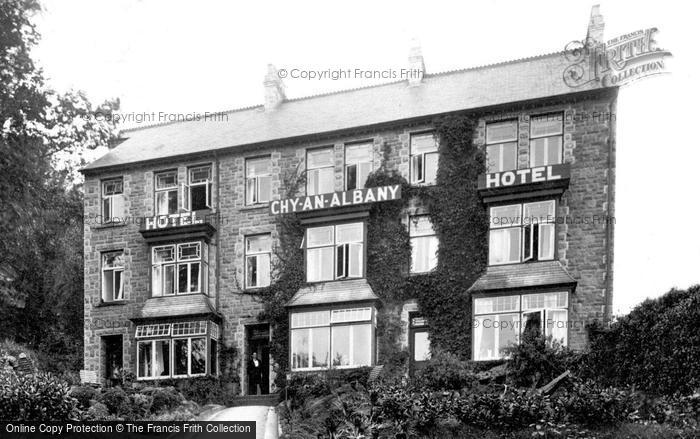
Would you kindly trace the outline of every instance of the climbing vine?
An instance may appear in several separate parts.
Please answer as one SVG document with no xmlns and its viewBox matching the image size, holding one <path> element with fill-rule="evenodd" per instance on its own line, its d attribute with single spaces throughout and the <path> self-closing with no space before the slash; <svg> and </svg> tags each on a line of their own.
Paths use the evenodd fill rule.
<svg viewBox="0 0 700 439">
<path fill-rule="evenodd" d="M 473 143 L 475 120 L 465 116 L 452 116 L 435 120 L 436 132 L 440 142 L 437 185 L 427 187 L 412 187 L 397 172 L 386 168 L 391 146 L 384 144 L 383 165 L 369 176 L 366 187 L 402 185 L 402 199 L 371 204 L 367 226 L 367 280 L 382 302 L 377 321 L 378 361 L 390 370 L 404 371 L 408 354 L 401 346 L 400 339 L 402 332 L 401 311 L 406 299 L 416 299 L 421 311 L 428 321 L 432 346 L 452 352 L 464 359 L 470 358 L 471 334 L 471 300 L 467 291 L 485 266 L 487 255 L 488 216 L 476 192 L 477 176 L 485 171 L 484 153 Z M 258 319 L 270 322 L 272 333 L 271 353 L 282 370 L 289 370 L 289 331 L 286 304 L 305 283 L 303 252 L 300 248 L 304 230 L 294 213 L 276 217 L 280 243 L 274 250 L 276 258 L 273 268 L 276 282 L 259 293 L 264 308 Z M 402 219 L 411 200 L 428 211 L 439 240 L 438 263 L 436 270 L 426 274 L 409 275 L 411 252 L 409 232 Z M 294 197 L 303 183 L 303 173 L 295 172 L 285 178 L 287 197 Z"/>
</svg>

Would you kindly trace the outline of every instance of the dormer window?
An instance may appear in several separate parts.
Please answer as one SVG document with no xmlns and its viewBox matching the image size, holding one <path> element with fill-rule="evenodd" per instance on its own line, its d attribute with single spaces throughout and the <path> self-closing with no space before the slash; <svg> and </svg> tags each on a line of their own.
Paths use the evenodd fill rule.
<svg viewBox="0 0 700 439">
<path fill-rule="evenodd" d="M 349 223 L 336 225 L 308 228 L 306 235 L 306 250 L 307 282 L 328 281 L 347 278 L 361 278 L 364 274 L 364 223 Z"/>
</svg>

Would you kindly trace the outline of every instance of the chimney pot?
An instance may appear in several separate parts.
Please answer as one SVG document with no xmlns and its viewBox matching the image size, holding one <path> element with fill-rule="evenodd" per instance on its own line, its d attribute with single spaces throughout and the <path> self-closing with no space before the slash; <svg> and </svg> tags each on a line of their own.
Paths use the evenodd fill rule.
<svg viewBox="0 0 700 439">
<path fill-rule="evenodd" d="M 602 15 L 600 12 L 600 5 L 594 5 L 591 10 L 590 20 L 589 21 L 586 39 L 585 43 L 589 46 L 593 46 L 601 44 L 604 42 L 604 20 Z"/>
</svg>

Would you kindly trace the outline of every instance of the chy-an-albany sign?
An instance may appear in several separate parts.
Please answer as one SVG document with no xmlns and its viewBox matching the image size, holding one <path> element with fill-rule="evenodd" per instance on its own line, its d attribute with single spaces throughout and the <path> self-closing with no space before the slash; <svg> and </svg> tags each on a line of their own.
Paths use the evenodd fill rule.
<svg viewBox="0 0 700 439">
<path fill-rule="evenodd" d="M 272 201 L 270 204 L 270 213 L 274 215 L 304 212 L 338 207 L 358 205 L 376 202 L 390 201 L 401 198 L 401 189 L 400 185 L 374 187 L 363 189 L 356 189 L 347 191 L 322 194 Z"/>
</svg>

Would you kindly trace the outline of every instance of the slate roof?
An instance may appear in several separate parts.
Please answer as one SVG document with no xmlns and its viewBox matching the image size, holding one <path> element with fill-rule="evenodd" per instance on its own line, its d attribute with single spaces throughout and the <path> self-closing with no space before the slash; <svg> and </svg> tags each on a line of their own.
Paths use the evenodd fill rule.
<svg viewBox="0 0 700 439">
<path fill-rule="evenodd" d="M 124 131 L 122 136 L 128 138 L 105 155 L 84 168 L 84 173 L 97 169 L 223 149 L 254 145 L 324 133 L 330 133 L 359 127 L 429 116 L 462 110 L 473 109 L 554 96 L 595 89 L 601 87 L 594 80 L 576 89 L 569 88 L 563 81 L 564 70 L 571 64 L 561 52 L 507 62 L 425 76 L 420 86 L 409 87 L 407 81 L 403 81 L 284 101 L 275 110 L 266 112 L 262 105 L 225 112 L 225 121 L 199 121 L 170 123 Z"/>
<path fill-rule="evenodd" d="M 362 301 L 378 300 L 379 299 L 365 279 L 351 279 L 353 280 L 336 281 L 314 284 L 301 288 L 289 301 L 286 305 L 287 307 L 310 306 L 315 305 Z"/>
<path fill-rule="evenodd" d="M 142 319 L 172 317 L 177 317 L 191 315 L 216 314 L 207 296 L 203 294 L 186 295 L 151 298 L 147 299 L 136 318 Z"/>
<path fill-rule="evenodd" d="M 501 290 L 509 289 L 568 284 L 575 284 L 576 282 L 572 276 L 566 271 L 559 261 L 545 261 L 540 262 L 494 266 L 487 267 L 486 272 L 469 288 L 469 292 L 478 291 Z"/>
</svg>

